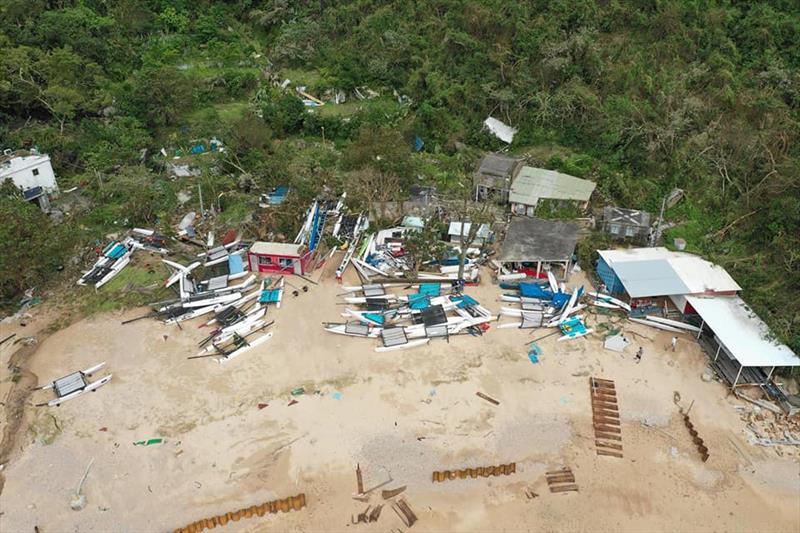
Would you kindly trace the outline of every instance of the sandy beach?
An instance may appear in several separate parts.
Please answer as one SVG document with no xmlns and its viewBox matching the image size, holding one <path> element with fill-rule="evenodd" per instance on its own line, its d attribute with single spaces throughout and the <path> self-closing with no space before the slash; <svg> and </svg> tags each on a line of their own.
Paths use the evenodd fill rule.
<svg viewBox="0 0 800 533">
<path fill-rule="evenodd" d="M 144 309 L 94 316 L 48 336 L 26 363 L 41 384 L 104 360 L 113 378 L 107 386 L 53 408 L 32 406 L 51 397 L 46 390 L 32 393 L 24 423 L 4 470 L 5 482 L 0 499 L 0 531 L 9 532 L 171 531 L 199 519 L 305 492 L 307 508 L 229 523 L 217 531 L 669 531 L 800 531 L 800 451 L 750 445 L 740 412 L 754 408 L 730 395 L 722 383 L 701 380 L 707 358 L 688 334 L 680 336 L 677 352 L 666 351 L 672 333 L 620 322 L 632 344 L 624 354 L 604 350 L 600 334 L 564 343 L 552 336 L 538 342 L 543 352 L 538 365 L 529 362 L 525 343 L 550 331 L 490 328 L 482 337 L 461 336 L 406 351 L 374 353 L 378 341 L 334 335 L 322 330 L 322 321 L 342 321 L 338 285 L 329 266 L 313 276 L 321 282 L 266 314 L 275 321 L 272 340 L 223 365 L 210 358 L 189 360 L 205 335 L 200 318 L 176 328 L 149 319 L 122 325 L 121 321 L 143 314 Z M 589 376 L 615 380 L 622 422 L 623 459 L 597 456 L 594 444 Z M 378 489 L 367 503 L 355 500 L 357 463 L 363 471 L 366 489 L 392 479 L 384 488 L 407 487 L 403 495 L 420 520 L 409 529 L 387 505 L 376 523 L 352 525 L 350 520 L 369 505 L 384 503 Z M 503 464 L 516 461 L 515 475 L 432 483 L 432 471 Z M 579 492 L 549 493 L 543 473 L 564 466 L 572 468 Z M 691 419 L 711 452 L 703 464 L 674 402 L 676 391 L 684 408 L 693 403 Z M 501 292 L 485 271 L 483 283 L 466 291 L 495 313 Z M 73 493 L 89 461 L 94 460 L 83 488 L 88 503 L 81 512 L 69 509 Z M 1 349 L 3 397 L 11 387 L 8 363 L 12 348 Z M 160 436 L 165 443 L 138 447 L 133 442 Z M 476 396 L 479 390 L 500 402 L 496 406 Z M 588 314 L 589 325 L 610 319 Z M 639 365 L 633 355 L 640 345 L 645 352 Z M 19 326 L 2 325 L 6 335 Z M 301 387 L 306 393 L 293 397 L 291 391 Z M 36 331 L 35 316 L 25 330 Z"/>
</svg>

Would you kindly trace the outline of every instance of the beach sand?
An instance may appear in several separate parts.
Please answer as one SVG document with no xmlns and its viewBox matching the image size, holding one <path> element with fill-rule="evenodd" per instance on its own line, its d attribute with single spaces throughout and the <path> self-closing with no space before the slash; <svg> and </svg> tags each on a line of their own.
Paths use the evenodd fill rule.
<svg viewBox="0 0 800 533">
<path fill-rule="evenodd" d="M 413 531 L 800 531 L 800 463 L 797 455 L 749 444 L 736 406 L 746 405 L 729 395 L 722 383 L 701 381 L 707 358 L 688 334 L 681 334 L 676 353 L 664 350 L 673 334 L 616 320 L 633 343 L 624 354 L 603 350 L 601 335 L 560 343 L 554 335 L 538 342 L 543 352 L 538 365 L 528 361 L 526 342 L 551 330 L 490 329 L 482 337 L 460 336 L 405 351 L 374 353 L 378 341 L 325 333 L 321 321 L 341 321 L 340 291 L 329 262 L 319 284 L 293 298 L 288 287 L 282 308 L 269 310 L 274 338 L 224 365 L 210 358 L 188 360 L 205 334 L 199 318 L 178 328 L 148 319 L 122 325 L 120 321 L 143 314 L 142 309 L 91 317 L 47 337 L 26 363 L 41 384 L 104 360 L 113 378 L 109 385 L 53 408 L 31 406 L 51 398 L 46 390 L 32 393 L 24 423 L 3 473 L 6 479 L 0 498 L 0 531 L 151 531 L 169 531 L 200 519 L 305 492 L 306 509 L 232 522 L 216 531 L 384 531 L 407 528 L 387 505 L 376 523 L 351 525 L 351 517 L 382 501 L 378 489 L 368 502 L 354 501 L 356 464 L 360 464 L 367 489 L 391 479 L 384 489 L 407 485 L 403 495 L 419 519 Z M 622 422 L 623 459 L 596 456 L 589 391 L 589 376 L 615 380 Z M 503 464 L 516 461 L 515 475 L 431 483 L 432 471 Z M 710 450 L 710 460 L 702 463 L 673 400 L 677 390 L 684 408 L 692 402 L 691 419 Z M 580 492 L 549 493 L 543 472 L 564 466 L 572 468 Z M 501 291 L 484 272 L 484 283 L 466 291 L 495 313 Z M 94 462 L 83 487 L 88 503 L 82 511 L 70 510 L 70 500 L 89 461 Z M 1 349 L 3 394 L 7 394 L 9 348 Z M 162 436 L 164 444 L 134 447 L 133 441 Z M 596 329 L 610 318 L 587 313 Z M 476 396 L 478 390 L 501 402 L 496 406 Z M 636 365 L 633 353 L 642 345 L 644 360 Z M 308 284 L 297 278 L 287 278 L 295 285 Z M 299 386 L 305 394 L 290 395 Z M 529 500 L 526 489 L 539 495 Z"/>
</svg>

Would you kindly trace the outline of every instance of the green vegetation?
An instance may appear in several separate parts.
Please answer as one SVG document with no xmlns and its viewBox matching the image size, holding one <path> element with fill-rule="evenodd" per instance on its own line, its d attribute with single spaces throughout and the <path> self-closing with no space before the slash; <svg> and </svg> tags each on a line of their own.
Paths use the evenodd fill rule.
<svg viewBox="0 0 800 533">
<path fill-rule="evenodd" d="M 665 236 L 686 238 L 689 248 L 727 267 L 745 289 L 744 296 L 782 339 L 800 352 L 800 92 L 800 7 L 793 1 L 678 0 L 641 2 L 580 0 L 387 2 L 351 0 L 331 4 L 283 1 L 186 2 L 181 0 L 66 1 L 51 9 L 43 2 L 8 0 L 0 6 L 0 147 L 36 147 L 52 155 L 62 188 L 77 184 L 90 205 L 54 225 L 6 194 L 0 205 L 2 298 L 11 298 L 24 288 L 46 280 L 79 243 L 85 245 L 109 232 L 135 223 L 168 227 L 182 212 L 175 200 L 178 192 L 199 182 L 223 198 L 219 224 L 288 234 L 297 217 L 289 211 L 323 189 L 361 183 L 397 194 L 420 176 L 447 191 L 464 179 L 480 150 L 502 148 L 502 143 L 481 131 L 481 121 L 490 114 L 520 129 L 510 149 L 539 164 L 597 181 L 597 200 L 658 212 L 662 197 L 675 186 L 686 190 L 688 200 L 666 213 L 676 225 Z M 168 181 L 164 169 L 174 153 L 215 135 L 226 143 L 226 153 L 182 158 L 204 169 L 199 179 Z M 292 203 L 260 224 L 252 215 L 253 194 L 280 183 L 294 187 Z M 296 84 L 318 98 L 338 89 L 347 93 L 348 103 L 305 110 L 291 93 Z M 362 190 L 352 196 L 366 206 L 382 197 Z M 354 100 L 355 89 L 380 93 L 375 99 Z M 425 153 L 411 152 L 416 134 L 425 141 Z M 13 249 L 34 245 L 48 254 Z M 274 85 L 291 79 L 287 94 Z"/>
</svg>

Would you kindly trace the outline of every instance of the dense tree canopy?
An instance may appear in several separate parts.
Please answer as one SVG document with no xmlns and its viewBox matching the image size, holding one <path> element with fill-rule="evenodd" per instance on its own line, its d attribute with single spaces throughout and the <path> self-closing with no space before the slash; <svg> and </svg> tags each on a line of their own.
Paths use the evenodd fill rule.
<svg viewBox="0 0 800 533">
<path fill-rule="evenodd" d="M 121 196 L 94 189 L 119 177 L 123 192 L 134 178 L 152 183 L 160 207 L 135 213 L 150 220 L 169 205 L 158 162 L 148 157 L 143 163 L 156 172 L 138 171 L 140 149 L 185 148 L 196 138 L 228 134 L 233 149 L 221 171 L 252 173 L 261 186 L 289 183 L 306 195 L 344 181 L 346 175 L 369 167 L 401 177 L 405 186 L 417 174 L 446 187 L 449 178 L 463 173 L 465 154 L 503 146 L 480 130 L 482 120 L 490 114 L 520 129 L 510 149 L 544 165 L 598 181 L 599 200 L 656 211 L 664 194 L 676 186 L 687 190 L 688 201 L 667 213 L 676 227 L 667 234 L 688 239 L 690 247 L 728 268 L 745 288 L 745 296 L 783 339 L 800 352 L 800 116 L 800 4 L 790 0 L 607 0 L 480 0 L 293 2 L 282 0 L 194 1 L 6 0 L 0 4 L 0 145 L 14 148 L 36 146 L 51 153 L 62 181 L 84 184 L 103 216 L 93 216 L 98 232 L 115 211 L 102 203 L 119 202 Z M 272 84 L 286 78 L 319 96 L 327 90 L 373 89 L 381 97 L 340 106 L 343 111 L 305 112 L 295 97 Z M 407 154 L 415 134 L 425 140 L 426 155 Z M 323 136 L 335 149 L 317 147 Z"/>
</svg>

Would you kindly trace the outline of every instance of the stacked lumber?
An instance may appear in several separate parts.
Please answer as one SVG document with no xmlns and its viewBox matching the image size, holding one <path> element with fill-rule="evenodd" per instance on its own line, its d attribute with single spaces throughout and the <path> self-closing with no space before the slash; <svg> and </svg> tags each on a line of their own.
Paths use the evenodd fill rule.
<svg viewBox="0 0 800 533">
<path fill-rule="evenodd" d="M 615 386 L 614 381 L 598 378 L 590 377 L 593 425 L 595 434 L 595 444 L 598 455 L 622 458 L 621 429 Z"/>
<path fill-rule="evenodd" d="M 570 468 L 568 467 L 563 467 L 560 469 L 546 472 L 546 480 L 551 493 L 555 493 L 578 492 L 578 487 L 575 481 L 575 477 Z"/>
</svg>

